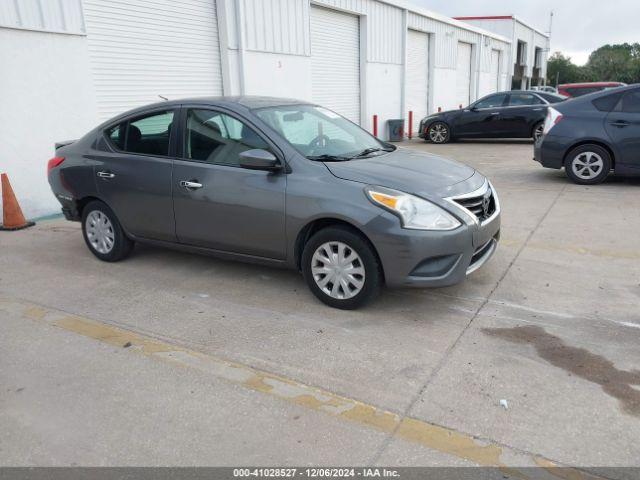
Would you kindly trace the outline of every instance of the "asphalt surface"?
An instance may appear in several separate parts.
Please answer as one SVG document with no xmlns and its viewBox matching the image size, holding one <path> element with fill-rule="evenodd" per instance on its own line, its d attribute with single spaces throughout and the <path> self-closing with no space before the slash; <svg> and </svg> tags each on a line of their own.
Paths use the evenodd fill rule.
<svg viewBox="0 0 640 480">
<path fill-rule="evenodd" d="M 586 187 L 570 184 L 562 172 L 543 169 L 532 161 L 531 143 L 473 142 L 436 146 L 415 141 L 403 145 L 467 162 L 489 176 L 499 193 L 503 212 L 502 240 L 494 259 L 459 286 L 444 289 L 387 291 L 371 306 L 351 313 L 329 309 L 312 297 L 299 274 L 138 245 L 130 258 L 118 264 L 99 263 L 84 246 L 78 225 L 60 219 L 44 221 L 28 230 L 0 234 L 0 466 L 64 465 L 446 465 L 560 465 L 587 469 L 600 466 L 640 466 L 640 355 L 640 181 L 612 177 L 602 186 Z M 260 380 L 224 374 L 225 361 Z M 262 380 L 276 376 L 279 387 Z"/>
</svg>

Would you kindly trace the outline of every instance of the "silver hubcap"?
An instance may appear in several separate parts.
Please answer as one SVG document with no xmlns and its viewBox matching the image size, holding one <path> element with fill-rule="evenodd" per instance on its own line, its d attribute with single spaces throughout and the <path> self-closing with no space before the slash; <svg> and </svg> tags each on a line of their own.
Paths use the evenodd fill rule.
<svg viewBox="0 0 640 480">
<path fill-rule="evenodd" d="M 99 253 L 103 254 L 107 254 L 113 249 L 115 238 L 114 230 L 111 222 L 107 216 L 100 211 L 96 210 L 89 213 L 86 219 L 86 223 L 85 227 L 88 240 L 93 249 Z"/>
<path fill-rule="evenodd" d="M 536 141 L 542 136 L 544 129 L 544 125 L 540 125 L 535 129 L 534 134 L 534 140 Z"/>
<path fill-rule="evenodd" d="M 313 255 L 311 268 L 313 277 L 319 288 L 326 294 L 333 298 L 342 300 L 355 297 L 363 289 L 365 282 L 365 269 L 360 257 L 354 250 L 344 243 L 335 241 L 325 243 L 318 248 Z"/>
<path fill-rule="evenodd" d="M 573 172 L 577 177 L 585 179 L 592 179 L 598 176 L 602 172 L 604 165 L 602 158 L 597 154 L 593 152 L 583 152 L 574 158 L 572 162 L 572 168 Z"/>
<path fill-rule="evenodd" d="M 448 130 L 446 126 L 442 124 L 436 124 L 430 128 L 429 133 L 430 140 L 434 143 L 442 143 L 446 141 Z"/>
</svg>

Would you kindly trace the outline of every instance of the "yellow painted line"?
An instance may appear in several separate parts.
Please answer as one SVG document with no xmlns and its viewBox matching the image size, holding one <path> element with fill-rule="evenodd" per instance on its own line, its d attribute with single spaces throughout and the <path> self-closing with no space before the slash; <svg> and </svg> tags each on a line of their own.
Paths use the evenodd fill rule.
<svg viewBox="0 0 640 480">
<path fill-rule="evenodd" d="M 543 457 L 525 453 L 491 442 L 481 440 L 465 433 L 417 419 L 405 417 L 365 403 L 244 365 L 175 345 L 98 321 L 18 300 L 0 298 L 0 310 L 21 317 L 48 324 L 113 346 L 126 347 L 131 351 L 158 360 L 208 373 L 216 377 L 312 410 L 323 412 L 332 416 L 387 433 L 397 438 L 465 460 L 481 466 L 497 467 L 507 475 L 517 478 L 528 478 L 525 474 L 507 465 L 506 457 L 522 466 L 538 466 L 544 468 L 557 477 L 573 480 L 597 478 L 578 470 L 564 467 Z"/>
</svg>

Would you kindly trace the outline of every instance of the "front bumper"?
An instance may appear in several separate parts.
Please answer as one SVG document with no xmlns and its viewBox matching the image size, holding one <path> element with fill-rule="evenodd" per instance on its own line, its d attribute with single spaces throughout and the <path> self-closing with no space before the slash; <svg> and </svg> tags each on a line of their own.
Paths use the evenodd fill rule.
<svg viewBox="0 0 640 480">
<path fill-rule="evenodd" d="M 369 226 L 367 234 L 377 249 L 384 271 L 386 283 L 390 288 L 405 287 L 422 287 L 426 288 L 451 286 L 462 282 L 469 275 L 483 266 L 495 253 L 500 236 L 500 211 L 498 206 L 496 213 L 489 219 L 481 223 L 469 218 L 463 225 L 452 231 L 424 231 L 403 229 L 395 216 L 389 213 L 385 213 L 376 218 Z"/>
</svg>

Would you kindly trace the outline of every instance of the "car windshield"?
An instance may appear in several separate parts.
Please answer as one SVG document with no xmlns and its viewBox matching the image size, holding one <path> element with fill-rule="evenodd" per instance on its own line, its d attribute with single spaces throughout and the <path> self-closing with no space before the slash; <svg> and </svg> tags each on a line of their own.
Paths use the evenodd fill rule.
<svg viewBox="0 0 640 480">
<path fill-rule="evenodd" d="M 325 161 L 343 161 L 375 155 L 381 155 L 396 148 L 383 143 L 358 126 L 339 115 L 323 107 L 311 105 L 286 105 L 259 109 L 255 111 L 257 116 L 278 132 L 297 150 L 309 159 Z"/>
</svg>

